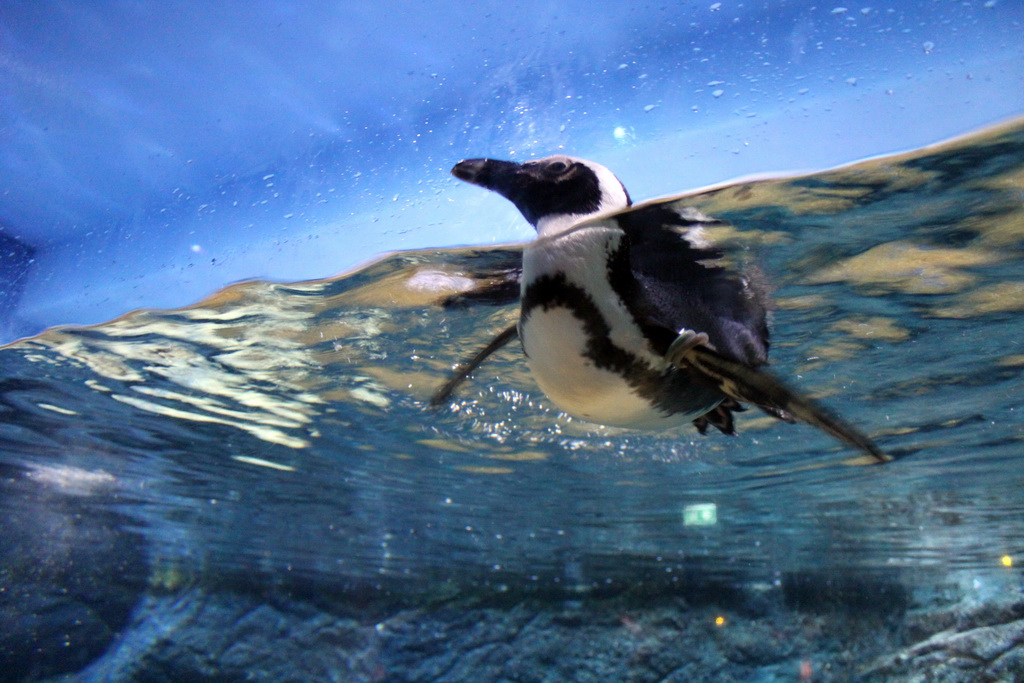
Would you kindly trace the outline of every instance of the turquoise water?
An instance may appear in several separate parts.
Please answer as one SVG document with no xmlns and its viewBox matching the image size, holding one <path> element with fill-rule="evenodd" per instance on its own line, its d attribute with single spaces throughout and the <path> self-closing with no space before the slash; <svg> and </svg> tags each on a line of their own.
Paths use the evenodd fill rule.
<svg viewBox="0 0 1024 683">
<path fill-rule="evenodd" d="M 441 306 L 445 298 L 504 277 L 517 260 L 518 247 L 401 252 L 335 279 L 291 284 L 244 282 L 183 310 L 135 312 L 98 327 L 55 329 L 0 349 L 0 467 L 10 542 L 4 550 L 6 586 L 51 581 L 54 594 L 83 571 L 90 589 L 116 597 L 118 580 L 166 588 L 207 583 L 279 583 L 393 594 L 563 592 L 578 595 L 640 584 L 653 589 L 699 577 L 770 586 L 793 572 L 883 577 L 908 584 L 942 581 L 952 576 L 1013 577 L 1024 557 L 1024 276 L 1024 122 L 1018 121 L 940 146 L 808 176 L 745 182 L 694 193 L 685 201 L 730 225 L 715 236 L 762 270 L 773 287 L 773 369 L 862 428 L 897 460 L 882 466 L 856 467 L 840 464 L 854 453 L 809 427 L 783 424 L 752 411 L 739 415 L 737 438 L 685 429 L 655 434 L 603 428 L 561 416 L 535 388 L 515 343 L 498 352 L 442 409 L 428 408 L 429 396 L 457 363 L 516 319 L 516 306 Z M 4 609 L 31 613 L 36 607 L 7 598 Z M 92 562 L 120 567 L 116 572 L 91 572 Z"/>
</svg>

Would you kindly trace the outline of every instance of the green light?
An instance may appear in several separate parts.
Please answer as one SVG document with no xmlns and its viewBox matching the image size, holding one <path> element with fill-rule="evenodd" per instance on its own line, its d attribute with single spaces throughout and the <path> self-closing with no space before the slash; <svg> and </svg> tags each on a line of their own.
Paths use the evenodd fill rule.
<svg viewBox="0 0 1024 683">
<path fill-rule="evenodd" d="M 683 510 L 683 518 L 684 526 L 708 526 L 717 524 L 717 506 L 713 503 L 700 503 L 685 506 Z"/>
</svg>

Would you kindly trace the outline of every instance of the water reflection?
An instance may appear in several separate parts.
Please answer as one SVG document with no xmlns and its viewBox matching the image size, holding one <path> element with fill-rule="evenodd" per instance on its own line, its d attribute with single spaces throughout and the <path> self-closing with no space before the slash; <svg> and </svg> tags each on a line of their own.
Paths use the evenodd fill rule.
<svg viewBox="0 0 1024 683">
<path fill-rule="evenodd" d="M 294 284 L 242 283 L 187 309 L 133 313 L 99 327 L 52 330 L 0 350 L 0 441 L 7 484 L 25 493 L 10 505 L 55 495 L 108 513 L 111 523 L 141 535 L 151 582 L 176 586 L 200 576 L 293 576 L 335 585 L 480 586 L 492 591 L 548 587 L 593 590 L 622 583 L 680 581 L 694 574 L 770 582 L 791 571 L 899 572 L 1000 567 L 1002 556 L 1022 557 L 1022 370 L 1024 355 L 1017 313 L 1024 307 L 1019 269 L 1024 221 L 1024 124 L 1020 121 L 945 145 L 811 176 L 739 183 L 686 196 L 684 201 L 729 223 L 713 239 L 738 244 L 774 283 L 773 360 L 780 372 L 872 433 L 886 451 L 910 456 L 879 468 L 840 468 L 841 448 L 809 427 L 783 425 L 750 412 L 739 417 L 740 438 L 701 437 L 687 429 L 648 435 L 581 423 L 554 412 L 531 382 L 517 346 L 506 347 L 478 371 L 459 399 L 440 411 L 424 406 L 454 361 L 515 320 L 516 308 L 472 301 L 476 286 L 504 281 L 519 258 L 517 247 L 397 253 L 339 279 Z M 687 512 L 714 505 L 714 524 L 687 524 Z M 468 306 L 442 309 L 439 301 L 470 293 Z"/>
</svg>

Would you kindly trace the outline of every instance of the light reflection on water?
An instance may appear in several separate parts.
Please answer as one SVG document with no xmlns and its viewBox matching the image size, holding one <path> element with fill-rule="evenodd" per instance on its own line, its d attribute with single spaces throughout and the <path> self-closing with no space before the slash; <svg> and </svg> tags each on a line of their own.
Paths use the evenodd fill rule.
<svg viewBox="0 0 1024 683">
<path fill-rule="evenodd" d="M 585 424 L 555 413 L 533 385 L 517 347 L 509 346 L 482 367 L 449 408 L 431 411 L 425 402 L 453 365 L 515 319 L 515 307 L 441 308 L 443 298 L 500 277 L 519 257 L 516 247 L 400 253 L 336 280 L 291 284 L 243 283 L 184 310 L 137 312 L 98 327 L 54 330 L 0 350 L 0 461 L 12 492 L 8 508 L 67 498 L 117 514 L 116 521 L 142 535 L 152 583 L 173 584 L 195 576 L 288 574 L 334 585 L 455 586 L 593 588 L 616 584 L 683 580 L 694 573 L 759 583 L 794 571 L 920 573 L 999 568 L 1001 556 L 1024 557 L 1021 309 L 1024 301 L 1020 262 L 1024 232 L 1024 123 L 1019 121 L 951 144 L 806 177 L 739 183 L 688 196 L 684 201 L 728 223 L 714 238 L 733 244 L 767 274 L 774 288 L 773 363 L 780 374 L 824 400 L 901 459 L 882 467 L 854 468 L 834 465 L 850 454 L 809 427 L 784 425 L 749 411 L 738 418 L 739 438 L 701 437 L 687 428 L 654 435 Z M 715 524 L 685 524 L 687 506 L 714 504 Z"/>
</svg>

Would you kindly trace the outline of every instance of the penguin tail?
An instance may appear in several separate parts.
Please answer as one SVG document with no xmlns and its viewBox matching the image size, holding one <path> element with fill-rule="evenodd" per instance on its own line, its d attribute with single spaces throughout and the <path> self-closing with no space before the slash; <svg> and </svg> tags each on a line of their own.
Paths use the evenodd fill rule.
<svg viewBox="0 0 1024 683">
<path fill-rule="evenodd" d="M 755 405 L 774 417 L 789 422 L 800 421 L 813 426 L 862 451 L 869 457 L 864 460 L 871 464 L 891 461 L 892 457 L 882 452 L 871 439 L 810 398 L 788 387 L 779 379 L 765 370 L 750 367 L 724 357 L 703 345 L 698 345 L 688 350 L 677 359 L 677 364 L 687 366 L 734 401 Z M 726 433 L 732 433 L 732 408 L 723 401 L 725 417 L 718 408 L 697 419 L 695 423 L 706 420 L 703 424 L 704 431 L 709 423 Z M 698 431 L 702 425 L 697 423 Z"/>
</svg>

